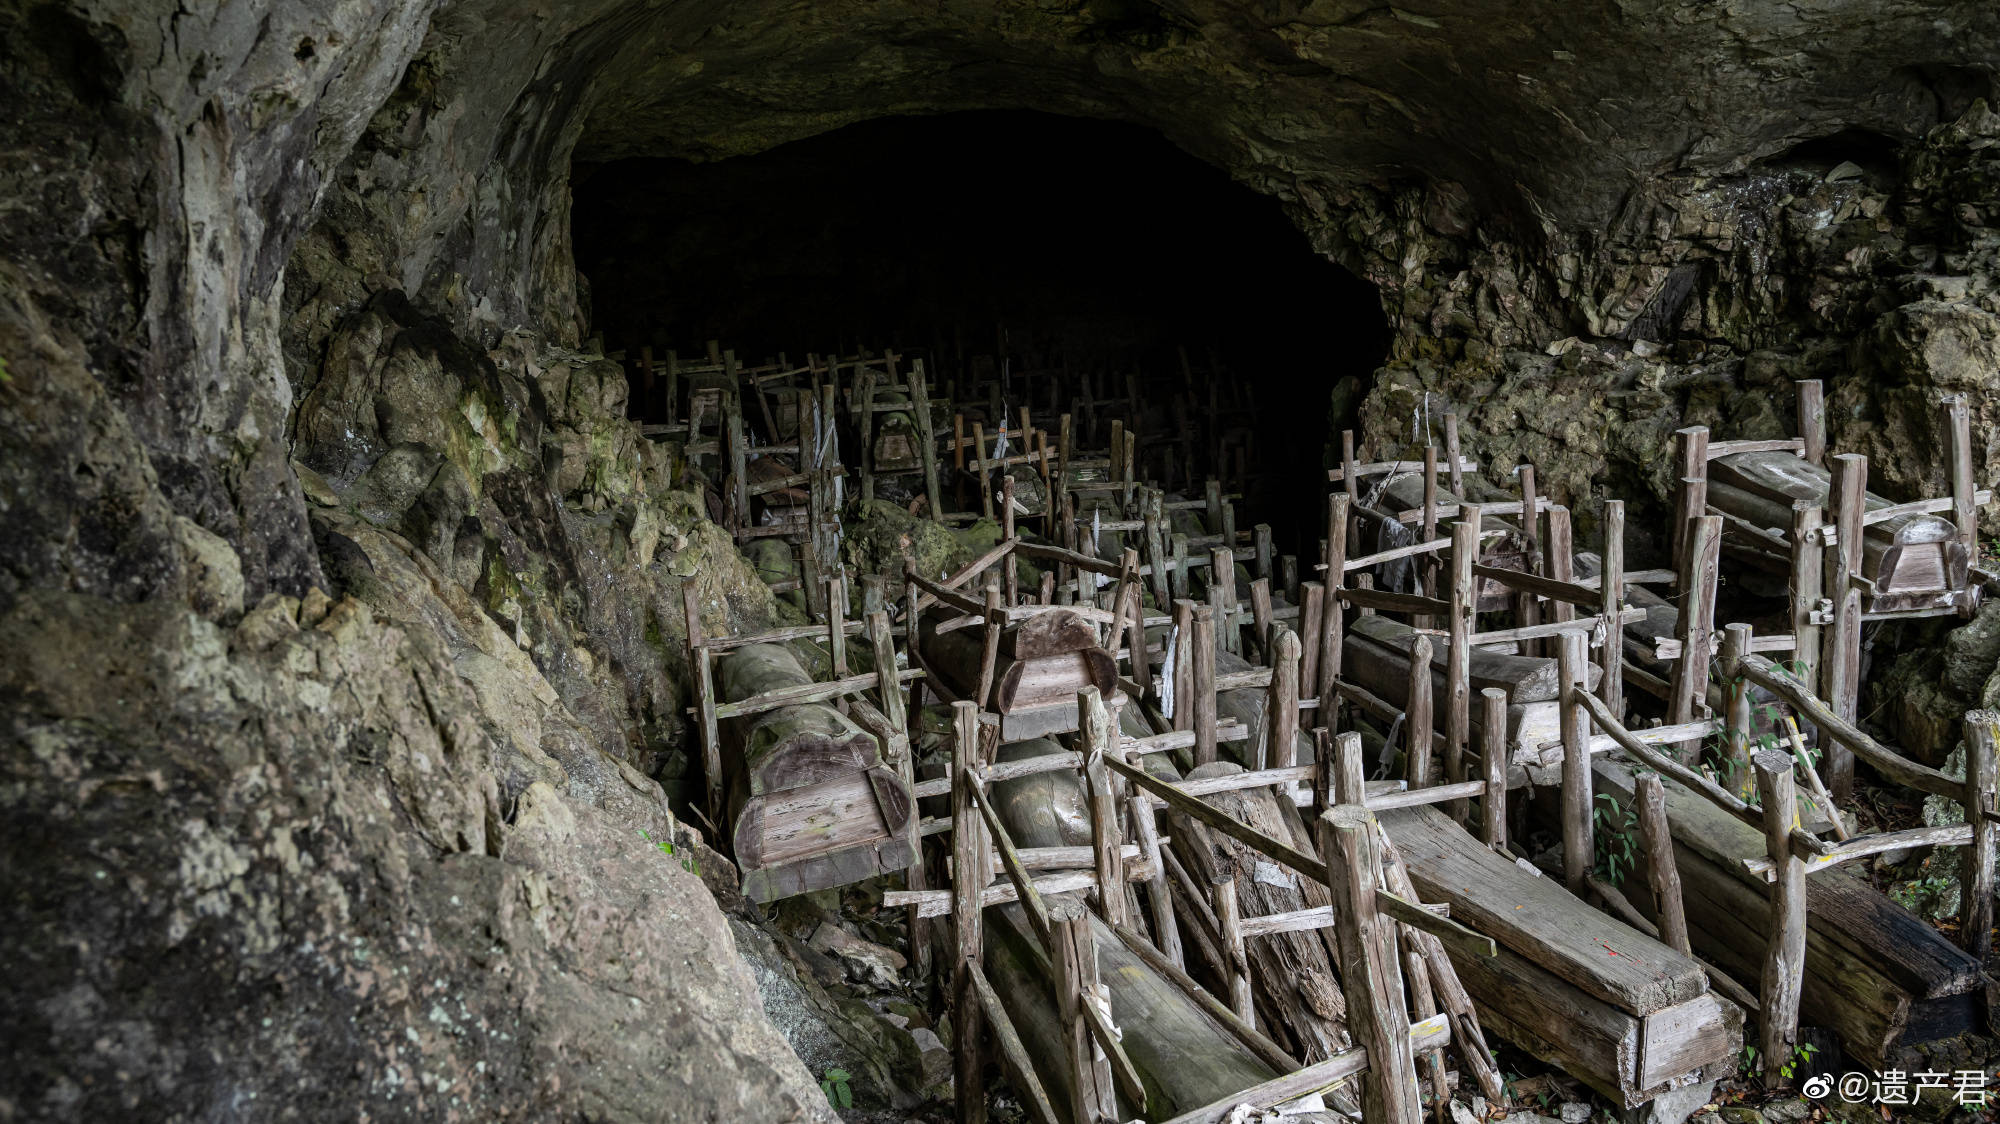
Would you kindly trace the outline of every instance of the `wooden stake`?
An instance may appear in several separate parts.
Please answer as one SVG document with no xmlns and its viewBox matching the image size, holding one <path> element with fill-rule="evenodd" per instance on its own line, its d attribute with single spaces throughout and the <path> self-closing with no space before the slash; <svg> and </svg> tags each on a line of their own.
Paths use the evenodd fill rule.
<svg viewBox="0 0 2000 1124">
<path fill-rule="evenodd" d="M 1420 633 L 1413 636 L 1410 650 L 1403 735 L 1407 762 L 1407 782 L 1410 789 L 1424 788 L 1430 784 L 1431 749 L 1435 727 L 1433 716 L 1433 697 L 1432 647 L 1429 637 Z"/>
<path fill-rule="evenodd" d="M 1245 1024 L 1254 1028 L 1257 1023 L 1239 901 L 1234 878 L 1222 878 L 1211 884 L 1211 899 L 1227 969 L 1226 989 L 1231 1007 Z"/>
<path fill-rule="evenodd" d="M 1587 694 L 1585 634 L 1570 631 L 1559 638 L 1558 673 L 1561 695 L 1561 728 L 1564 754 L 1562 772 L 1562 822 L 1565 883 L 1572 892 L 1580 895 L 1594 867 L 1594 829 L 1589 717 L 1579 696 Z"/>
<path fill-rule="evenodd" d="M 1802 458 L 1811 464 L 1824 466 L 1826 454 L 1826 431 L 1824 407 L 1824 389 L 1821 380 L 1800 380 L 1796 382 L 1799 434 L 1803 442 Z"/>
<path fill-rule="evenodd" d="M 1608 500 L 1604 505 L 1604 545 L 1601 555 L 1600 591 L 1602 595 L 1600 607 L 1607 620 L 1607 633 L 1600 655 L 1601 674 L 1598 695 L 1613 714 L 1623 717 L 1623 626 L 1617 622 L 1624 600 L 1624 544 L 1625 506 L 1623 500 Z"/>
<path fill-rule="evenodd" d="M 1863 521 L 1868 463 L 1864 454 L 1835 455 L 1830 499 L 1836 516 L 1835 564 L 1826 576 L 1834 608 L 1834 624 L 1824 654 L 1825 700 L 1839 718 L 1852 723 L 1856 717 L 1860 678 L 1862 607 L 1859 583 L 1863 564 Z M 1851 749 L 1825 738 L 1823 766 L 1828 788 L 1838 803 L 1851 798 L 1854 781 L 1854 761 Z"/>
<path fill-rule="evenodd" d="M 1215 618 L 1209 605 L 1194 606 L 1192 654 L 1193 658 L 1192 711 L 1195 740 L 1193 761 L 1196 767 L 1214 762 L 1217 754 L 1217 708 L 1215 670 L 1216 657 Z"/>
<path fill-rule="evenodd" d="M 1298 704 L 1300 684 L 1301 645 L 1296 634 L 1281 626 L 1275 626 L 1273 672 L 1269 689 L 1265 727 L 1267 735 L 1265 751 L 1256 764 L 1256 769 L 1292 767 L 1296 760 L 1295 747 L 1300 717 Z"/>
<path fill-rule="evenodd" d="M 1091 686 L 1078 691 L 1079 740 L 1089 800 L 1093 852 L 1101 914 L 1112 924 L 1127 924 L 1125 881 L 1117 807 L 1118 794 L 1104 761 L 1113 744 L 1113 728 L 1097 687 Z"/>
<path fill-rule="evenodd" d="M 1486 791 L 1482 797 L 1482 841 L 1497 852 L 1506 852 L 1506 830 L 1508 767 L 1507 709 L 1509 696 L 1501 688 L 1486 688 L 1481 691 L 1482 719 L 1482 753 Z"/>
<path fill-rule="evenodd" d="M 1345 804 L 1328 811 L 1320 820 L 1320 851 L 1327 859 L 1327 880 L 1336 918 L 1336 941 L 1342 984 L 1348 1000 L 1348 1023 L 1356 1043 L 1368 1051 L 1369 1066 L 1363 1081 L 1363 1117 L 1372 1124 L 1417 1124 L 1421 1119 L 1421 1097 L 1417 1088 L 1401 974 L 1385 919 L 1377 913 L 1376 902 L 1381 873 L 1374 817 L 1359 805 Z"/>
<path fill-rule="evenodd" d="M 1260 661 L 1269 664 L 1273 658 L 1272 648 L 1274 623 L 1270 579 L 1261 577 L 1254 580 L 1249 587 L 1252 623 L 1251 627 L 1252 637 Z"/>
<path fill-rule="evenodd" d="M 981 894 L 991 878 L 988 855 L 991 849 L 984 822 L 976 808 L 972 772 L 979 755 L 978 706 L 963 701 L 953 704 L 956 753 L 953 760 L 953 809 L 952 920 L 956 954 L 953 975 L 956 1121 L 960 1124 L 982 1124 L 986 1118 L 986 1099 L 983 1082 L 982 1013 L 971 974 L 983 961 Z"/>
<path fill-rule="evenodd" d="M 1453 411 L 1444 414 L 1446 464 L 1453 494 L 1461 498 L 1466 498 L 1464 489 L 1457 414 Z"/>
<path fill-rule="evenodd" d="M 1669 724 L 1692 722 L 1703 711 L 1713 627 L 1714 596 L 1722 525 L 1721 517 L 1705 516 L 1690 521 L 1680 558 L 1679 588 L 1682 594 L 1677 631 L 1683 649 L 1674 666 L 1669 699 Z"/>
<path fill-rule="evenodd" d="M 1092 1033 L 1085 1004 L 1101 1001 L 1096 946 L 1091 930 L 1091 919 L 1080 901 L 1074 898 L 1058 898 L 1051 902 L 1052 946 L 1049 951 L 1068 1051 L 1072 1122 L 1092 1122 L 1117 1119 L 1116 1092 L 1111 1077 L 1110 1064 Z"/>
<path fill-rule="evenodd" d="M 1640 834 L 1647 857 L 1649 880 L 1655 903 L 1655 915 L 1662 941 L 1684 955 L 1692 955 L 1682 898 L 1680 878 L 1665 806 L 1664 789 L 1658 773 L 1642 772 L 1635 776 L 1635 800 Z"/>
<path fill-rule="evenodd" d="M 1791 533 L 1792 554 L 1791 559 L 1789 618 L 1795 645 L 1792 658 L 1800 666 L 1800 679 L 1809 684 L 1818 684 L 1822 637 L 1818 614 L 1824 589 L 1823 566 L 1826 550 L 1817 542 L 1823 517 L 1823 507 L 1801 503 L 1794 506 Z"/>
<path fill-rule="evenodd" d="M 1965 794 L 1962 801 L 1966 823 L 1973 825 L 1971 844 L 1963 864 L 1961 894 L 1961 937 L 1968 952 L 1982 963 L 1991 948 L 1994 921 L 1995 857 L 1994 844 L 2000 828 L 1988 814 L 1995 809 L 1996 783 L 2000 783 L 2000 766 L 1996 766 L 1995 732 L 2000 726 L 2000 711 L 1974 710 L 1965 715 L 1966 771 Z"/>
<path fill-rule="evenodd" d="M 1672 536 L 1674 555 L 1677 559 L 1683 555 L 1688 521 L 1704 516 L 1706 512 L 1707 450 L 1709 430 L 1702 425 L 1678 429 L 1675 434 L 1675 460 L 1679 484 Z"/>
<path fill-rule="evenodd" d="M 1540 529 L 1539 500 L 1536 490 L 1536 473 L 1533 465 L 1524 463 L 1518 467 L 1518 480 L 1521 491 L 1521 524 L 1527 558 L 1525 567 L 1529 573 L 1546 575 L 1546 560 L 1542 550 Z M 1541 623 L 1540 602 L 1532 593 L 1521 591 L 1514 595 L 1516 619 L 1519 626 L 1532 626 Z M 1528 646 L 1529 654 L 1550 655 L 1554 650 L 1554 645 L 1531 641 Z"/>
<path fill-rule="evenodd" d="M 1337 593 L 1344 585 L 1344 569 L 1351 498 L 1342 492 L 1329 496 L 1329 517 L 1321 624 L 1316 697 L 1321 700 L 1321 709 L 1329 718 L 1334 708 L 1333 684 L 1341 675 L 1343 632 L 1343 612 Z"/>
<path fill-rule="evenodd" d="M 1470 638 L 1475 630 L 1477 601 L 1474 568 L 1478 558 L 1481 515 L 1477 505 L 1465 505 L 1461 510 L 1459 522 L 1452 527 L 1449 645 L 1445 679 L 1447 691 L 1446 783 L 1457 783 L 1465 779 L 1464 756 L 1470 746 Z M 1452 815 L 1462 823 L 1466 817 L 1465 802 L 1459 801 L 1451 805 Z"/>
<path fill-rule="evenodd" d="M 1949 459 L 1948 471 L 1953 520 L 1960 545 L 1966 550 L 1968 559 L 1975 564 L 1978 560 L 1978 529 L 1975 502 L 1974 456 L 1970 431 L 1969 410 L 1965 396 L 1956 393 L 1945 400 L 1943 407 Z"/>
<path fill-rule="evenodd" d="M 1323 645 L 1321 637 L 1324 587 L 1320 582 L 1303 582 L 1300 587 L 1300 600 L 1299 635 L 1302 639 L 1301 674 L 1301 697 L 1318 698 L 1319 682 L 1318 673 L 1319 659 Z M 1321 711 L 1316 707 L 1305 712 L 1302 720 L 1309 726 L 1319 720 L 1317 716 Z M 1334 700 L 1327 699 L 1324 709 L 1324 714 L 1331 715 L 1335 712 Z"/>
<path fill-rule="evenodd" d="M 1739 796 L 1747 796 L 1755 780 L 1751 765 L 1752 723 L 1751 685 L 1740 669 L 1741 658 L 1752 651 L 1753 631 L 1748 623 L 1732 623 L 1725 626 L 1720 656 L 1726 712 L 1723 733 L 1724 774 L 1731 779 L 1731 786 Z"/>
<path fill-rule="evenodd" d="M 1789 1063 L 1797 1036 L 1800 999 L 1805 972 L 1806 912 L 1806 873 L 1803 861 L 1792 851 L 1791 834 L 1798 820 L 1790 755 L 1766 750 L 1753 757 L 1765 829 L 1767 852 L 1775 867 L 1775 877 L 1770 887 L 1771 931 L 1762 966 L 1760 997 L 1761 1050 L 1767 1087 L 1781 1084 L 1780 1067 Z"/>
</svg>

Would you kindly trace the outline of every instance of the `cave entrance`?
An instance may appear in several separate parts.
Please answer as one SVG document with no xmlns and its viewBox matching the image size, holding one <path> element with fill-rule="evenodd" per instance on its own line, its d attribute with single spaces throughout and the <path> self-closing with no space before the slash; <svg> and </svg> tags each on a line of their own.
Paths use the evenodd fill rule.
<svg viewBox="0 0 2000 1124">
<path fill-rule="evenodd" d="M 1314 544 L 1286 539 L 1289 527 L 1313 525 L 1322 496 L 1329 430 L 1349 420 L 1390 338 L 1375 289 L 1314 251 L 1274 199 L 1244 187 L 1146 128 L 1013 110 L 876 119 L 746 157 L 704 164 L 665 159 L 633 159 L 577 168 L 573 219 L 576 262 L 589 283 L 593 330 L 612 348 L 694 351 L 716 338 L 746 361 L 870 348 L 927 357 L 941 374 L 981 356 L 1021 373 L 1060 364 L 1104 370 L 1169 370 L 1185 355 L 1247 382 L 1255 395 L 1259 482 L 1244 504 L 1246 516 L 1276 524 L 1282 549 L 1309 553 Z"/>
</svg>

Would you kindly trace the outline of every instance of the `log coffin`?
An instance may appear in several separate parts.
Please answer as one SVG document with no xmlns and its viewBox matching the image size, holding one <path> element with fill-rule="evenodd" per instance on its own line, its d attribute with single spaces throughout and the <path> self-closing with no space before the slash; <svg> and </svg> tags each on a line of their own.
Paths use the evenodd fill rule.
<svg viewBox="0 0 2000 1124">
<path fill-rule="evenodd" d="M 1095 630 L 1072 614 L 1056 611 L 1010 625 L 1003 631 L 994 669 L 992 695 L 987 708 L 1001 716 L 1003 740 L 1021 740 L 1076 730 L 1076 694 L 1082 687 L 1095 686 L 1108 701 L 1116 693 L 1117 673 L 1113 657 L 1095 644 Z M 925 664 L 955 696 L 970 699 L 978 689 L 984 650 L 982 629 L 973 627 L 936 631 L 949 614 L 939 610 L 923 617 L 920 647 Z M 1070 642 L 1088 645 L 1064 651 L 1050 650 Z M 1014 653 L 1037 652 L 1025 657 Z"/>
<path fill-rule="evenodd" d="M 837 886 L 907 867 L 915 860 L 911 793 L 895 768 L 882 755 L 880 742 L 830 705 L 814 703 L 780 708 L 729 720 L 724 725 L 730 780 L 731 838 L 746 897 L 761 902 Z M 782 687 L 799 686 L 813 681 L 793 653 L 782 645 L 758 644 L 734 650 L 717 662 L 716 686 L 723 702 L 739 702 Z"/>
<path fill-rule="evenodd" d="M 1952 606 L 1967 587 L 1971 559 L 1950 520 L 1929 514 L 1910 514 L 1882 520 L 1864 528 L 1863 575 L 1873 583 L 1873 592 L 1864 594 L 1867 611 L 1884 612 Z M 1826 469 L 1785 452 L 1746 452 L 1716 458 L 1709 466 L 1708 504 L 1712 508 L 1788 539 L 1794 502 L 1826 506 L 1831 493 L 1831 475 Z M 1892 501 L 1869 492 L 1864 501 L 1868 510 L 1892 507 Z M 1751 549 L 1768 555 L 1774 544 L 1752 544 Z"/>
<path fill-rule="evenodd" d="M 1743 1011 L 1710 991 L 1701 965 L 1571 896 L 1560 884 L 1489 850 L 1435 807 L 1384 811 L 1379 819 L 1401 853 L 1422 900 L 1450 904 L 1453 918 L 1493 938 L 1501 949 L 1495 958 L 1461 957 L 1453 961 L 1486 1026 L 1538 1056 L 1561 1067 L 1628 1109 L 1672 1089 L 1729 1075 L 1741 1045 Z"/>
<path fill-rule="evenodd" d="M 1843 867 L 1811 872 L 1807 880 L 1807 938 L 1801 1013 L 1804 1022 L 1834 1030 L 1848 1056 L 1877 1067 L 1886 1066 L 1900 1048 L 1952 1037 L 1978 1027 L 1985 986 L 1978 961 Z M 1766 854 L 1763 836 L 1670 778 L 1662 778 L 1690 933 L 1696 953 L 1755 990 L 1768 938 L 1766 888 L 1743 869 L 1740 860 Z M 1631 765 L 1608 753 L 1593 759 L 1593 786 L 1629 806 L 1635 789 Z M 1650 914 L 1650 894 L 1635 894 L 1633 903 Z"/>
</svg>

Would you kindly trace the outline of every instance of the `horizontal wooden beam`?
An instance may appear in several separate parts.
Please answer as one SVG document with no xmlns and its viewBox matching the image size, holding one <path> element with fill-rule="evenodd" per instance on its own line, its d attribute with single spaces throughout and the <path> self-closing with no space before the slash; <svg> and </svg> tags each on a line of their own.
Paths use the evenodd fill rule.
<svg viewBox="0 0 2000 1124">
<path fill-rule="evenodd" d="M 1254 1112 L 1265 1112 L 1304 1097 L 1333 1089 L 1368 1068 L 1365 1048 L 1354 1047 L 1312 1064 L 1235 1093 L 1215 1103 L 1172 1118 L 1164 1124 L 1223 1124 L 1236 1118 L 1239 1106 L 1249 1105 Z M 1410 1046 L 1413 1056 L 1440 1049 L 1450 1041 L 1449 1017 L 1439 1014 L 1411 1025 L 1409 1035 Z"/>
<path fill-rule="evenodd" d="M 1359 477 L 1389 473 L 1421 472 L 1425 470 L 1425 462 L 1421 460 L 1361 463 L 1355 466 L 1355 475 Z M 1458 466 L 1461 472 L 1477 471 L 1478 463 L 1470 458 L 1460 457 Z M 1343 482 L 1344 476 L 1342 467 L 1328 470 L 1328 480 L 1334 482 Z M 1449 472 L 1449 463 L 1439 466 Z"/>
<path fill-rule="evenodd" d="M 1918 764 L 1894 752 L 1836 714 L 1794 678 L 1760 656 L 1745 655 L 1739 665 L 1743 674 L 1753 682 L 1791 704 L 1801 717 L 1819 727 L 1822 734 L 1843 744 L 1890 780 L 1933 794 L 1957 800 L 1964 794 L 1964 782 L 1947 776 L 1938 770 Z"/>
</svg>

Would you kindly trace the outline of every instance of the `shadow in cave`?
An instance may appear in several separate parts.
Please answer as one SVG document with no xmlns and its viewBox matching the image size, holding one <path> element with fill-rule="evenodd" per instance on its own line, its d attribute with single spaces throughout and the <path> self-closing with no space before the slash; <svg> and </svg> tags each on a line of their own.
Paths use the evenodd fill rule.
<svg viewBox="0 0 2000 1124">
<path fill-rule="evenodd" d="M 1274 522 L 1284 550 L 1308 547 L 1287 532 L 1316 522 L 1329 429 L 1349 421 L 1387 347 L 1388 333 L 1375 289 L 1313 251 L 1273 198 L 1249 190 L 1145 128 L 1010 110 L 870 121 L 751 156 L 710 163 L 638 158 L 576 169 L 574 216 L 575 257 L 591 288 L 592 323 L 608 346 L 696 352 L 715 338 L 747 360 L 869 347 L 932 356 L 934 372 L 979 353 L 1007 359 L 1015 371 L 1060 363 L 1104 369 L 1172 370 L 1180 349 L 1249 382 L 1254 391 L 1262 469 L 1273 484 L 1246 505 L 1249 518 Z"/>
</svg>

